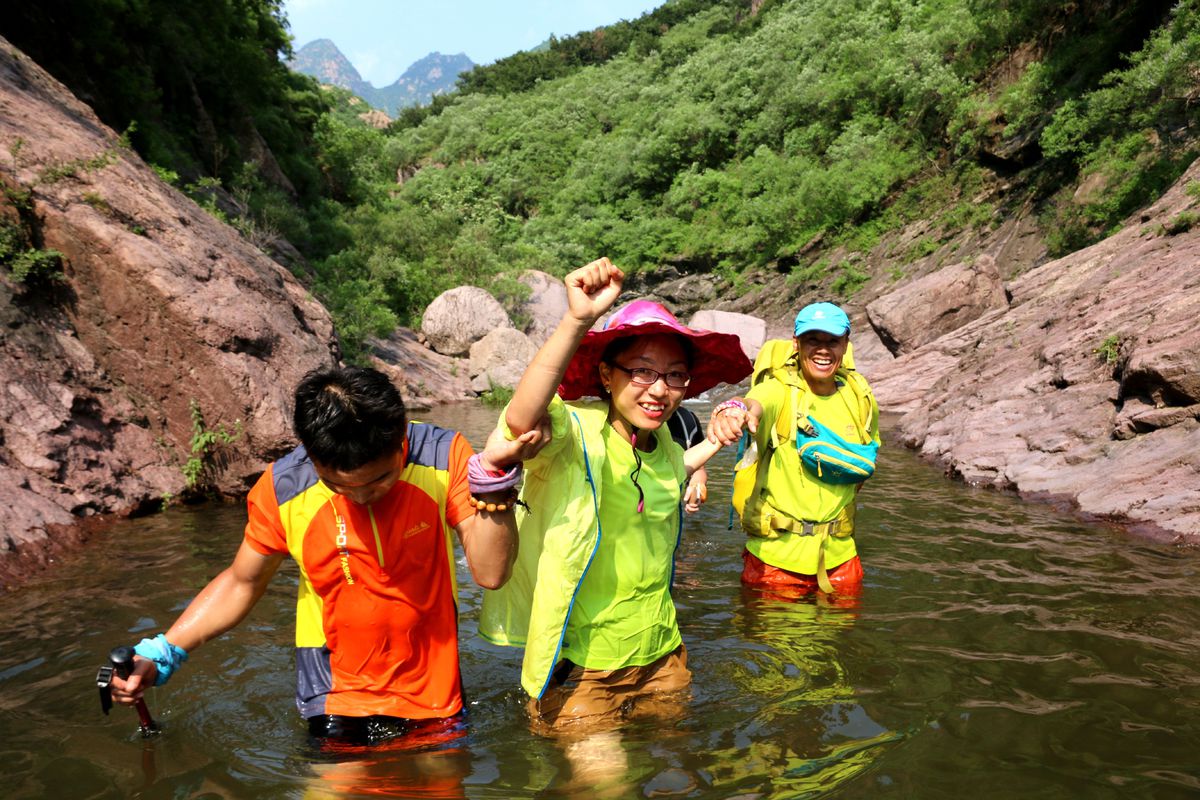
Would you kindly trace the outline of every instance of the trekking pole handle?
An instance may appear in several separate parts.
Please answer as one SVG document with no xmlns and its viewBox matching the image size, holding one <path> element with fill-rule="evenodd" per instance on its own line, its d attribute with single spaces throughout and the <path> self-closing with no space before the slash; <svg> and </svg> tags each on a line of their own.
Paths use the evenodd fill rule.
<svg viewBox="0 0 1200 800">
<path fill-rule="evenodd" d="M 114 672 L 125 681 L 132 675 L 133 666 L 134 648 L 127 646 L 117 646 L 110 651 L 109 658 Z M 139 730 L 144 738 L 159 732 L 160 728 L 151 716 L 144 699 L 139 697 L 134 704 L 138 714 L 140 722 Z"/>
</svg>

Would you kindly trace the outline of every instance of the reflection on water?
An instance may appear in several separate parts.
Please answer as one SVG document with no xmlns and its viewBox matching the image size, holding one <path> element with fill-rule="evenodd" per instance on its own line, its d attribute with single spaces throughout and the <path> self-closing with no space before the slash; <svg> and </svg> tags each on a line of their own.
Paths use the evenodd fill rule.
<svg viewBox="0 0 1200 800">
<path fill-rule="evenodd" d="M 999 495 L 952 484 L 905 452 L 885 447 L 879 474 L 862 493 L 859 539 L 867 583 L 859 606 L 844 609 L 809 600 L 784 602 L 747 592 L 739 585 L 741 536 L 726 529 L 732 452 L 723 452 L 710 467 L 710 503 L 686 523 L 674 591 L 694 682 L 685 717 L 669 723 L 644 719 L 568 752 L 565 746 L 531 734 L 518 681 L 520 652 L 487 645 L 474 635 L 481 592 L 461 574 L 462 669 L 468 696 L 467 733 L 456 740 L 330 751 L 312 744 L 293 706 L 292 629 L 296 571 L 283 569 L 254 613 L 237 630 L 197 651 L 171 685 L 147 697 L 166 733 L 145 743 L 136 734 L 136 716 L 122 708 L 101 716 L 93 677 L 110 647 L 166 628 L 198 588 L 228 563 L 240 540 L 244 514 L 240 506 L 181 509 L 119 524 L 30 586 L 0 597 L 0 773 L 7 798 L 271 798 L 379 796 L 446 798 L 623 797 L 760 798 L 832 797 L 1161 798 L 1195 796 L 1200 782 L 1200 592 L 1194 552 L 1146 543 Z M 496 412 L 465 405 L 436 411 L 423 418 L 461 428 L 480 446 Z"/>
</svg>

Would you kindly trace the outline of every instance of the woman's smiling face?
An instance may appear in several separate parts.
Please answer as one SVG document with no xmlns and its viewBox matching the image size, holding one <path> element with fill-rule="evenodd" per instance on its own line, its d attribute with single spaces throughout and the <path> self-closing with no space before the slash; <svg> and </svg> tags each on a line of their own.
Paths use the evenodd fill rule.
<svg viewBox="0 0 1200 800">
<path fill-rule="evenodd" d="M 667 334 L 633 337 L 633 343 L 599 365 L 601 380 L 610 393 L 610 420 L 625 434 L 630 435 L 633 429 L 653 430 L 664 424 L 679 406 L 686 392 L 686 387 L 676 388 L 668 386 L 664 377 L 668 373 L 688 373 L 690 366 L 687 352 L 678 337 Z M 628 370 L 648 369 L 661 374 L 651 385 L 635 384 Z"/>
</svg>

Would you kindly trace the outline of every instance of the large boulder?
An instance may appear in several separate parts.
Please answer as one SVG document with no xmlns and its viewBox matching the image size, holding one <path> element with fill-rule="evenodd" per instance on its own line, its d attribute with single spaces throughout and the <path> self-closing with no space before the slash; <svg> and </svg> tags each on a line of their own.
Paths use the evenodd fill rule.
<svg viewBox="0 0 1200 800">
<path fill-rule="evenodd" d="M 693 274 L 659 284 L 654 290 L 654 294 L 663 299 L 663 304 L 669 307 L 684 309 L 693 309 L 717 299 L 717 279 L 709 274 Z"/>
<path fill-rule="evenodd" d="M 734 312 L 709 309 L 701 309 L 691 317 L 687 324 L 691 328 L 738 335 L 743 351 L 752 361 L 766 339 L 766 324 L 762 319 L 746 314 Z"/>
<path fill-rule="evenodd" d="M 515 388 L 528 365 L 537 351 L 537 347 L 527 335 L 513 328 L 497 328 L 470 346 L 470 360 L 471 388 L 478 393 L 483 393 L 494 387 Z"/>
<path fill-rule="evenodd" d="M 181 467 L 193 456 L 192 437 L 197 412 L 208 430 L 224 428 L 236 438 L 203 476 L 218 492 L 243 493 L 270 460 L 292 446 L 290 412 L 292 389 L 306 371 L 337 358 L 330 316 L 288 272 L 158 177 L 63 86 L 0 38 L 0 150 L 8 155 L 0 161 L 0 225 L 31 234 L 39 247 L 61 253 L 60 275 L 20 280 L 0 268 L 0 376 L 0 552 L 48 553 L 61 529 L 89 516 L 152 508 L 186 488 Z"/>
<path fill-rule="evenodd" d="M 994 259 L 984 253 L 972 263 L 955 264 L 920 278 L 868 304 L 866 309 L 871 325 L 892 353 L 898 355 L 910 352 L 994 310 L 1007 307 L 1007 296 Z"/>
<path fill-rule="evenodd" d="M 545 272 L 534 270 L 527 270 L 518 279 L 530 289 L 530 297 L 520 306 L 519 313 L 528 319 L 523 328 L 524 332 L 535 345 L 540 347 L 555 329 L 568 309 L 567 297 L 565 286 L 561 280 Z"/>
<path fill-rule="evenodd" d="M 466 356 L 472 344 L 497 328 L 512 328 L 512 323 L 502 305 L 484 289 L 471 286 L 461 286 L 442 293 L 427 307 L 422 318 L 421 331 L 428 341 L 433 350 L 444 355 L 455 356 Z"/>
<path fill-rule="evenodd" d="M 416 334 L 408 329 L 398 329 L 385 339 L 374 339 L 369 341 L 372 366 L 388 375 L 400 390 L 406 406 L 409 410 L 428 410 L 433 406 L 473 399 L 468 372 L 468 362 L 464 359 L 439 354 L 422 345 Z"/>
</svg>

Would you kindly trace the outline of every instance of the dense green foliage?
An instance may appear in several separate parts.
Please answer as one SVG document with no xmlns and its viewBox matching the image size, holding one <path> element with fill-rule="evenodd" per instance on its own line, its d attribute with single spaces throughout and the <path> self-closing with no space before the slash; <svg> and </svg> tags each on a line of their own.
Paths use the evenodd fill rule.
<svg viewBox="0 0 1200 800">
<path fill-rule="evenodd" d="M 121 131 L 136 123 L 132 144 L 148 161 L 168 167 L 192 179 L 207 175 L 230 180 L 244 161 L 252 159 L 256 133 L 270 149 L 287 177 L 302 194 L 320 191 L 320 177 L 304 138 L 325 108 L 312 81 L 282 68 L 279 55 L 291 52 L 280 0 L 193 0 L 184 4 L 167 0 L 42 0 L 10 4 L 0 21 L 0 32 L 84 99 L 107 124 Z"/>
<path fill-rule="evenodd" d="M 211 175 L 244 201 L 244 233 L 282 232 L 312 259 L 315 292 L 331 307 L 348 350 L 398 322 L 415 322 L 428 302 L 446 288 L 470 282 L 512 299 L 520 294 L 512 276 L 529 267 L 559 274 L 602 253 L 635 272 L 671 263 L 687 271 L 717 270 L 737 288 L 747 267 L 775 267 L 799 281 L 849 296 L 869 278 L 857 258 L 826 257 L 830 244 L 850 253 L 871 251 L 889 231 L 922 219 L 930 233 L 891 256 L 893 280 L 955 232 L 992 225 L 1005 209 L 977 200 L 990 181 L 1018 179 L 1009 201 L 1038 207 L 1054 253 L 1063 253 L 1107 235 L 1133 210 L 1158 195 L 1196 155 L 1195 64 L 1200 63 L 1200 0 L 1137 2 L 1089 0 L 1068 5 L 1021 0 L 675 0 L 641 18 L 550 42 L 462 76 L 459 92 L 406 112 L 385 131 L 367 126 L 345 92 L 315 91 L 308 81 L 279 71 L 276 57 L 288 47 L 277 0 L 203 0 L 170 21 L 155 0 L 79 0 L 87 21 L 105 32 L 129 24 L 85 58 L 80 47 L 58 56 L 66 64 L 87 64 L 90 86 L 106 73 L 121 86 L 103 104 L 139 122 L 137 147 L 158 164 Z M 298 191 L 289 196 L 239 149 L 238 121 L 250 118 Z M 185 109 L 192 85 L 204 100 L 216 132 L 205 136 Z M 96 20 L 112 9 L 135 20 Z"/>
<path fill-rule="evenodd" d="M 1198 155 L 1195 103 L 1199 94 L 1195 66 L 1200 63 L 1200 3 L 1181 2 L 1164 25 L 1153 31 L 1141 48 L 1129 54 L 1125 67 L 1105 75 L 1095 89 L 1067 99 L 1054 113 L 1040 138 L 1046 158 L 1089 176 L 1096 176 L 1104 190 L 1078 204 L 1062 202 L 1052 206 L 1052 251 L 1060 255 L 1112 232 L 1124 217 L 1157 198 Z"/>
<path fill-rule="evenodd" d="M 918 218 L 932 219 L 948 230 L 989 225 L 997 209 L 966 200 L 994 170 L 1031 172 L 1034 200 L 1043 204 L 1053 242 L 1060 251 L 1095 240 L 1177 176 L 1192 156 L 1193 124 L 1189 104 L 1198 16 L 1197 3 L 1165 4 L 1081 4 L 1069 12 L 1054 4 L 976 0 L 796 0 L 766 4 L 754 18 L 742 2 L 672 3 L 654 13 L 673 14 L 669 24 L 622 23 L 620 36 L 601 31 L 552 42 L 548 50 L 516 56 L 465 76 L 461 91 L 427 115 L 401 121 L 388 132 L 360 131 L 342 162 L 357 165 L 356 206 L 348 218 L 354 245 L 331 259 L 343 281 L 352 277 L 382 288 L 389 308 L 409 321 L 439 292 L 458 283 L 485 285 L 515 270 L 538 267 L 558 274 L 601 253 L 636 271 L 671 262 L 689 269 L 718 269 L 733 280 L 748 266 L 776 265 L 838 293 L 851 294 L 869 277 L 851 261 L 797 263 L 796 253 L 813 241 L 837 242 L 866 251 L 888 230 Z M 1111 188 L 1089 204 L 1070 201 L 1076 178 L 1094 170 L 1109 176 Z M 901 261 L 928 253 L 937 240 L 922 240 Z"/>
<path fill-rule="evenodd" d="M 723 9 L 722 18 L 727 22 L 723 32 L 733 29 L 738 21 L 750 14 L 751 0 L 674 0 L 655 9 L 634 20 L 623 20 L 608 26 L 562 38 L 552 37 L 545 47 L 521 52 L 490 65 L 479 67 L 461 76 L 458 83 L 460 94 L 476 93 L 505 94 L 528 91 L 539 82 L 563 77 L 576 71 L 581 67 L 602 64 L 621 54 L 644 55 L 659 49 L 663 38 L 675 25 L 686 22 L 697 13 L 719 7 Z M 686 52 L 678 51 L 675 56 L 685 56 Z"/>
</svg>

